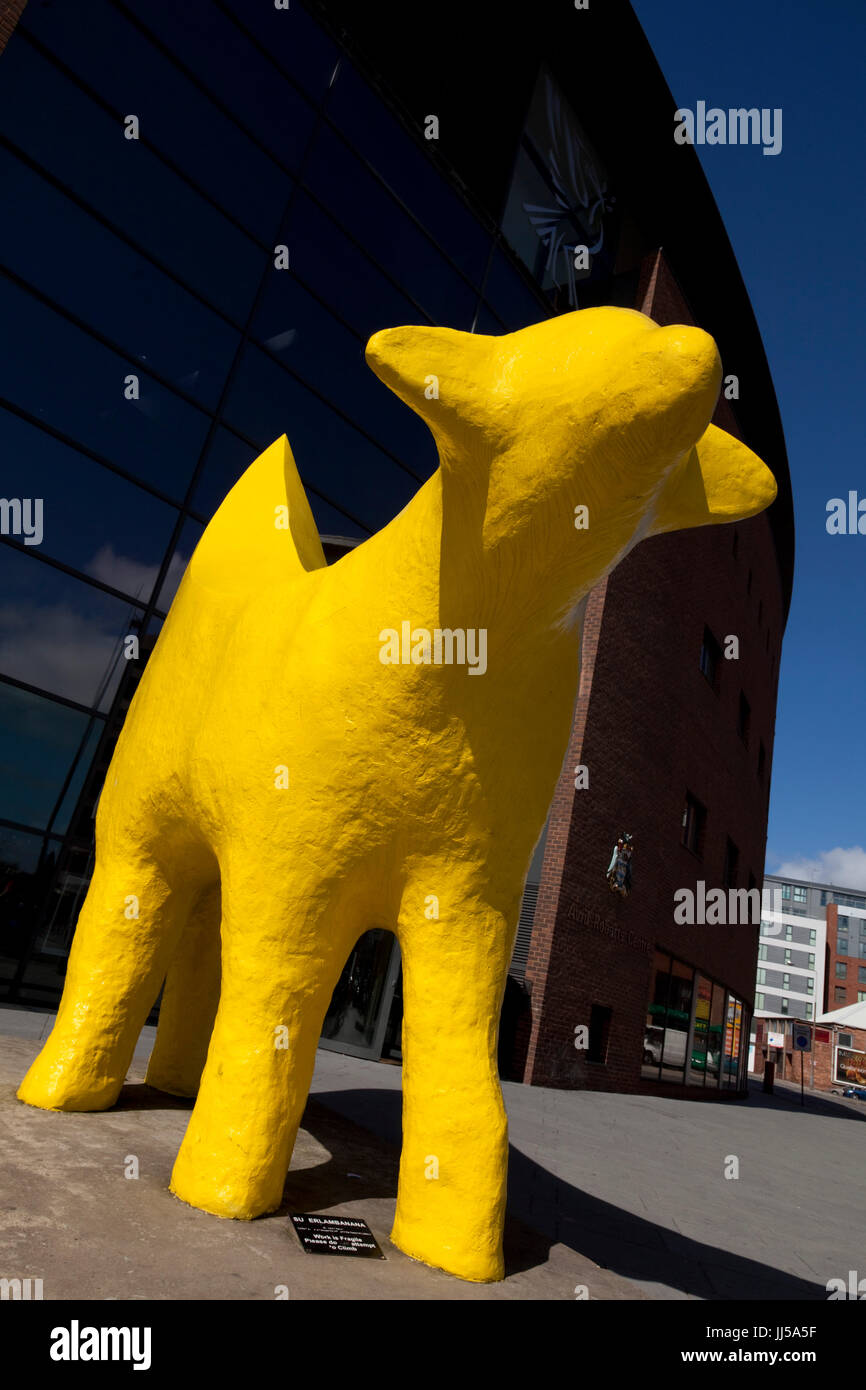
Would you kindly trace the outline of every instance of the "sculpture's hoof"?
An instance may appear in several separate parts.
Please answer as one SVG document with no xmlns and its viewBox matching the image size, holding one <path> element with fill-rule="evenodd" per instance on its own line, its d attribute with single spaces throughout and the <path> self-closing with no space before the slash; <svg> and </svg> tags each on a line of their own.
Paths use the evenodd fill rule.
<svg viewBox="0 0 866 1390">
<path fill-rule="evenodd" d="M 122 1084 L 122 1079 L 95 1077 L 91 1071 L 85 1071 L 79 1066 L 49 1061 L 43 1053 L 33 1062 L 17 1092 L 17 1098 L 28 1105 L 49 1110 L 88 1112 L 107 1110 L 116 1103 Z"/>
<path fill-rule="evenodd" d="M 487 1283 L 501 1281 L 504 1277 L 504 1261 L 501 1254 L 491 1255 L 480 1251 L 444 1243 L 440 1237 L 423 1232 L 411 1232 L 396 1221 L 390 1237 L 393 1245 L 411 1258 L 469 1282 Z"/>
<path fill-rule="evenodd" d="M 277 1209 L 282 1199 L 282 1192 L 277 1200 L 269 1199 L 246 1180 L 232 1182 L 221 1177 L 217 1180 L 210 1178 L 202 1168 L 193 1169 L 179 1159 L 175 1163 L 169 1187 L 172 1194 L 191 1207 L 201 1210 L 225 1219 L 252 1220 Z"/>
</svg>

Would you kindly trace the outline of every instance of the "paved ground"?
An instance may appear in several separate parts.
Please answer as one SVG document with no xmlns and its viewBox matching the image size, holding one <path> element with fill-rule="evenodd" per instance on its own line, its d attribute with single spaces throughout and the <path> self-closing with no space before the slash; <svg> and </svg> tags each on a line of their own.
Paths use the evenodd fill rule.
<svg viewBox="0 0 866 1390">
<path fill-rule="evenodd" d="M 294 1299 L 574 1299 L 576 1285 L 585 1284 L 593 1298 L 732 1299 L 826 1299 L 827 1279 L 866 1273 L 865 1104 L 808 1097 L 803 1111 L 796 1089 L 781 1088 L 769 1099 L 755 1086 L 749 1102 L 707 1103 L 531 1088 L 503 1085 L 510 1124 L 509 1221 L 506 1240 L 508 1276 L 500 1286 L 470 1286 L 404 1258 L 387 1240 L 394 1206 L 400 1125 L 400 1069 L 320 1050 L 309 1104 L 280 1213 L 249 1224 L 221 1221 L 180 1204 L 167 1191 L 168 1177 L 191 1106 L 143 1087 L 143 1064 L 153 1040 L 147 1029 L 118 1108 L 100 1115 L 64 1115 L 32 1110 L 15 1101 L 13 1092 L 49 1023 L 45 1015 L 0 1009 L 0 1149 L 0 1275 L 42 1275 L 46 1297 L 262 1299 L 285 1283 Z M 304 1255 L 287 1221 L 289 1209 L 361 1215 L 368 1221 L 387 1257 L 383 1262 Z M 142 1176 L 135 1182 L 122 1177 L 126 1154 L 139 1156 Z M 739 1178 L 725 1179 L 732 1157 L 739 1161 Z"/>
</svg>

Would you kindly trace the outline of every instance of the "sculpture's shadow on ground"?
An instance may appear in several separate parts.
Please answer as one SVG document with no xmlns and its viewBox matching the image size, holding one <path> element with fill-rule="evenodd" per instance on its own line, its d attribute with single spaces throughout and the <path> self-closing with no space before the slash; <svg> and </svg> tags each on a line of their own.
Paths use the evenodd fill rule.
<svg viewBox="0 0 866 1390">
<path fill-rule="evenodd" d="M 713 1300 L 827 1300 L 826 1284 L 811 1282 L 755 1260 L 700 1242 L 581 1190 L 552 1173 L 511 1145 L 509 1149 L 508 1203 L 504 1245 L 507 1276 L 546 1264 L 551 1246 L 559 1243 L 624 1278 L 656 1286 L 661 1298 L 666 1288 L 694 1298 Z M 329 1154 L 326 1161 L 306 1165 L 300 1144 L 288 1174 L 282 1207 L 265 1219 L 284 1219 L 289 1213 L 322 1212 L 362 1200 L 396 1199 L 401 1137 L 402 1096 L 400 1090 L 373 1089 L 320 1092 L 308 1100 L 301 1127 Z M 162 1093 L 142 1084 L 125 1085 L 117 1105 L 124 1110 L 192 1110 L 193 1100 Z"/>
<path fill-rule="evenodd" d="M 700 1242 L 582 1191 L 558 1177 L 510 1145 L 505 1250 L 507 1276 L 546 1263 L 551 1245 L 560 1243 L 622 1277 L 638 1281 L 664 1287 L 698 1299 L 827 1300 L 826 1286 Z M 314 1210 L 365 1197 L 396 1196 L 401 1126 L 401 1091 L 388 1088 L 319 1093 L 309 1101 L 302 1125 L 331 1153 L 330 1163 L 288 1176 L 285 1210 Z"/>
</svg>

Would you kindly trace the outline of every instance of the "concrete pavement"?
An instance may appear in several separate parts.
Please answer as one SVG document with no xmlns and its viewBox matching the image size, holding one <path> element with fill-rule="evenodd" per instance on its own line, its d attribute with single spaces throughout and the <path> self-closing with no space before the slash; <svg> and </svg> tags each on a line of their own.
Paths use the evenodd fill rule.
<svg viewBox="0 0 866 1390">
<path fill-rule="evenodd" d="M 32 1110 L 14 1100 L 14 1090 L 50 1023 L 45 1015 L 0 1009 L 0 1098 L 5 1120 L 0 1195 L 0 1274 L 30 1273 L 46 1277 L 46 1297 L 272 1299 L 274 1286 L 285 1283 L 295 1299 L 574 1299 L 576 1285 L 586 1285 L 592 1298 L 827 1300 L 826 1281 L 866 1270 L 865 1104 L 808 1097 L 804 1112 L 795 1091 L 764 1098 L 756 1086 L 748 1102 L 699 1102 L 503 1085 L 510 1129 L 508 1276 L 499 1286 L 470 1286 L 409 1260 L 389 1244 L 400 1135 L 400 1069 L 320 1050 L 310 1100 L 280 1213 L 251 1223 L 224 1222 L 186 1207 L 167 1193 L 168 1176 L 188 1118 L 190 1104 L 147 1090 L 141 1083 L 153 1030 L 145 1030 L 119 1107 L 99 1115 L 58 1115 Z M 290 1209 L 364 1216 L 387 1257 L 383 1263 L 303 1254 L 286 1218 Z M 123 1162 L 130 1153 L 139 1157 L 141 1178 L 123 1179 Z"/>
</svg>

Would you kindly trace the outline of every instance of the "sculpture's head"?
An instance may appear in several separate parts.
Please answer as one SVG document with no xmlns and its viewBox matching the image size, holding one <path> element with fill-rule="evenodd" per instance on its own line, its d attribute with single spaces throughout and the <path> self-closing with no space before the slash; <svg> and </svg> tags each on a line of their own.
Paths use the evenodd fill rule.
<svg viewBox="0 0 866 1390">
<path fill-rule="evenodd" d="M 592 582 L 644 535 L 737 520 L 757 514 L 772 502 L 777 490 L 772 474 L 751 450 L 710 423 L 720 389 L 721 363 L 712 337 L 692 326 L 660 327 L 643 314 L 615 307 L 575 311 L 497 338 L 440 328 L 411 326 L 377 332 L 367 345 L 367 360 L 377 375 L 428 423 L 437 441 L 444 473 L 483 490 L 485 545 L 524 531 L 529 545 L 547 546 L 561 557 L 555 531 L 574 548 L 576 506 L 588 508 L 588 525 L 579 544 Z"/>
</svg>

